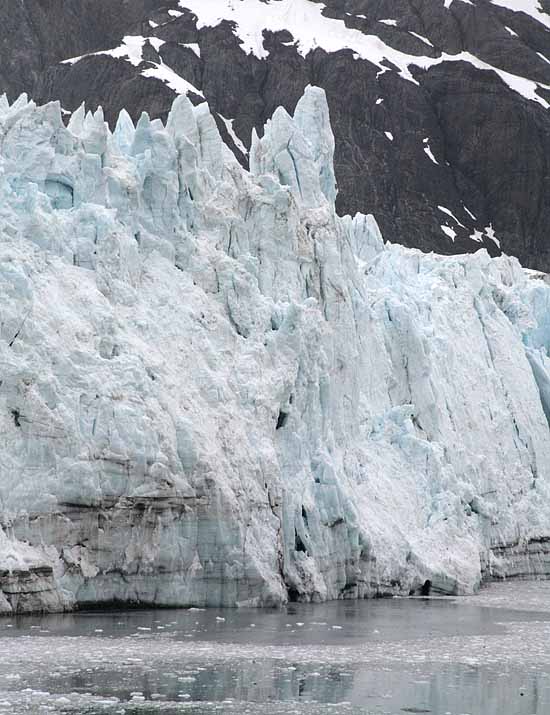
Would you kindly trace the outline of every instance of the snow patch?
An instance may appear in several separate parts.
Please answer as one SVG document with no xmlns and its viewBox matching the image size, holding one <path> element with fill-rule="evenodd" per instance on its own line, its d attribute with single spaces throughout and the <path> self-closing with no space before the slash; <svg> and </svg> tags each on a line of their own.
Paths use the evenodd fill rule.
<svg viewBox="0 0 550 715">
<path fill-rule="evenodd" d="M 446 225 L 441 225 L 441 230 L 454 242 L 455 239 L 457 235 L 456 231 L 455 231 L 450 227 Z"/>
<path fill-rule="evenodd" d="M 143 46 L 148 41 L 157 51 L 165 42 L 158 38 L 154 37 L 132 36 L 125 36 L 121 45 L 115 48 L 96 52 L 64 60 L 61 64 L 74 64 L 87 57 L 106 55 L 118 59 L 123 59 L 129 62 L 134 66 L 140 65 L 143 61 Z"/>
<path fill-rule="evenodd" d="M 185 95 L 191 92 L 203 98 L 204 96 L 201 91 L 188 81 L 186 80 L 169 67 L 163 63 L 150 63 L 152 66 L 146 69 L 141 72 L 142 76 L 150 78 L 155 78 L 163 82 L 178 95 Z"/>
<path fill-rule="evenodd" d="M 423 141 L 424 145 L 423 149 L 426 154 L 428 157 L 435 165 L 439 165 L 439 163 L 436 159 L 431 149 L 429 142 L 429 138 L 425 138 Z"/>
<path fill-rule="evenodd" d="M 528 15 L 535 20 L 549 28 L 550 28 L 550 17 L 543 9 L 539 1 L 540 0 L 491 0 L 492 4 L 506 8 L 515 12 L 520 12 Z"/>
<path fill-rule="evenodd" d="M 233 127 L 234 119 L 227 119 L 220 114 L 217 115 L 222 119 L 229 134 L 237 148 L 246 156 L 248 155 L 248 151 L 246 147 L 242 141 L 238 136 L 235 131 Z"/>
<path fill-rule="evenodd" d="M 475 221 L 477 221 L 477 217 L 471 212 L 465 204 L 463 204 L 463 207 L 467 214 Z"/>
<path fill-rule="evenodd" d="M 198 43 L 178 43 L 182 46 L 191 49 L 200 59 L 201 55 L 200 47 Z"/>
<path fill-rule="evenodd" d="M 462 228 L 466 228 L 456 217 L 452 212 L 452 211 L 447 208 L 443 206 L 439 205 L 438 210 L 444 213 L 453 219 L 457 225 L 461 226 Z"/>
<path fill-rule="evenodd" d="M 485 228 L 485 233 L 490 240 L 492 240 L 500 249 L 500 242 L 498 238 L 496 236 L 492 224 L 489 225 L 489 226 Z"/>
<path fill-rule="evenodd" d="M 431 47 L 433 47 L 433 45 L 431 41 L 427 38 L 415 32 L 409 30 L 409 34 L 415 37 Z"/>
</svg>

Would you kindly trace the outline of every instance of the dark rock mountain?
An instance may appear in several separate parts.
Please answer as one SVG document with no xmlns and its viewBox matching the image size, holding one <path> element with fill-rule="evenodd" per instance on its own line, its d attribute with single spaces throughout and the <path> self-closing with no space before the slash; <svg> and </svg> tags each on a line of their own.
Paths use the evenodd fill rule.
<svg viewBox="0 0 550 715">
<path fill-rule="evenodd" d="M 176 91 L 187 91 L 194 102 L 206 100 L 219 116 L 219 128 L 244 165 L 253 127 L 258 132 L 279 104 L 291 111 L 308 83 L 326 89 L 336 140 L 336 170 L 339 188 L 338 208 L 341 213 L 372 212 L 388 240 L 444 253 L 473 251 L 484 245 L 493 255 L 501 250 L 519 257 L 524 265 L 550 272 L 550 243 L 546 237 L 550 222 L 550 0 L 343 0 L 192 0 L 20 0 L 0 5 L 0 88 L 11 100 L 24 91 L 40 102 L 59 98 L 64 109 L 73 112 L 84 99 L 91 110 L 101 103 L 110 124 L 124 106 L 136 120 L 144 109 L 156 117 L 165 117 Z M 248 34 L 252 25 L 264 37 L 261 52 L 250 51 Z M 312 6 L 320 21 L 311 27 Z"/>
</svg>

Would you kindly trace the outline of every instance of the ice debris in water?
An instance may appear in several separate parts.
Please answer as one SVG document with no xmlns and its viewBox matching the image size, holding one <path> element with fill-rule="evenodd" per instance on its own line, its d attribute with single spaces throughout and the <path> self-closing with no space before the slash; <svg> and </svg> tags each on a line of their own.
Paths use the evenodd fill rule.
<svg viewBox="0 0 550 715">
<path fill-rule="evenodd" d="M 550 435 L 550 290 L 544 280 L 532 280 L 512 257 L 490 258 L 486 252 L 447 258 L 383 243 L 373 216 L 336 217 L 332 135 L 324 92 L 310 86 L 292 116 L 278 109 L 261 137 L 253 135 L 249 172 L 242 169 L 222 140 L 206 103 L 194 107 L 185 96 L 177 97 L 165 125 L 143 114 L 136 125 L 125 111 L 111 133 L 100 110 L 74 112 L 66 128 L 57 103 L 39 107 L 24 95 L 12 104 L 0 99 L 0 327 L 2 464 L 0 468 L 0 611 L 69 608 L 73 605 L 115 601 L 173 605 L 254 605 L 395 593 L 469 593 L 484 576 L 548 574 Z"/>
</svg>

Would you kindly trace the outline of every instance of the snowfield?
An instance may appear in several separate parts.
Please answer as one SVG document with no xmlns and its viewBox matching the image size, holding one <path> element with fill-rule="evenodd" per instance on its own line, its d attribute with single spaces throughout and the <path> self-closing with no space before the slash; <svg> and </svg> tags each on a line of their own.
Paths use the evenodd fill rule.
<svg viewBox="0 0 550 715">
<path fill-rule="evenodd" d="M 486 252 L 448 258 L 383 243 L 373 216 L 336 217 L 333 142 L 324 92 L 309 87 L 292 117 L 280 108 L 252 144 L 248 174 L 223 143 L 206 103 L 194 108 L 184 95 L 176 99 L 166 126 L 143 115 L 136 127 L 124 111 L 111 134 L 101 114 L 77 110 L 65 128 L 57 103 L 39 107 L 23 96 L 12 105 L 0 99 L 0 435 L 0 611 L 66 610 L 76 605 L 116 602 L 162 605 L 268 605 L 282 602 L 417 593 L 428 586 L 441 593 L 472 593 L 483 578 L 546 575 L 550 572 L 550 430 L 550 291 L 544 275 L 526 273 L 514 258 L 491 259 Z"/>
</svg>

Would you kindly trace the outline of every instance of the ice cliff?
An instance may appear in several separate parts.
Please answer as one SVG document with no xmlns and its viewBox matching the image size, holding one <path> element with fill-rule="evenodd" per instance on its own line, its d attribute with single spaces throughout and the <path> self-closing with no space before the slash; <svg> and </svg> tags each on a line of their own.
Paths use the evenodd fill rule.
<svg viewBox="0 0 550 715">
<path fill-rule="evenodd" d="M 206 103 L 194 108 L 185 96 L 176 99 L 166 125 L 143 114 L 136 127 L 124 111 L 111 134 L 99 109 L 94 115 L 80 108 L 65 127 L 57 103 L 38 107 L 24 96 L 11 105 L 0 99 L 0 610 L 62 609 L 111 601 L 167 605 L 264 605 L 299 600 L 419 593 L 426 581 L 443 593 L 470 593 L 483 578 L 550 574 L 550 287 L 524 272 L 515 258 L 491 259 L 485 252 L 448 258 L 383 243 L 373 217 L 337 218 L 334 208 L 333 138 L 323 91 L 309 87 L 292 117 L 280 108 L 252 146 L 250 174 L 243 170 L 223 143 Z"/>
</svg>

